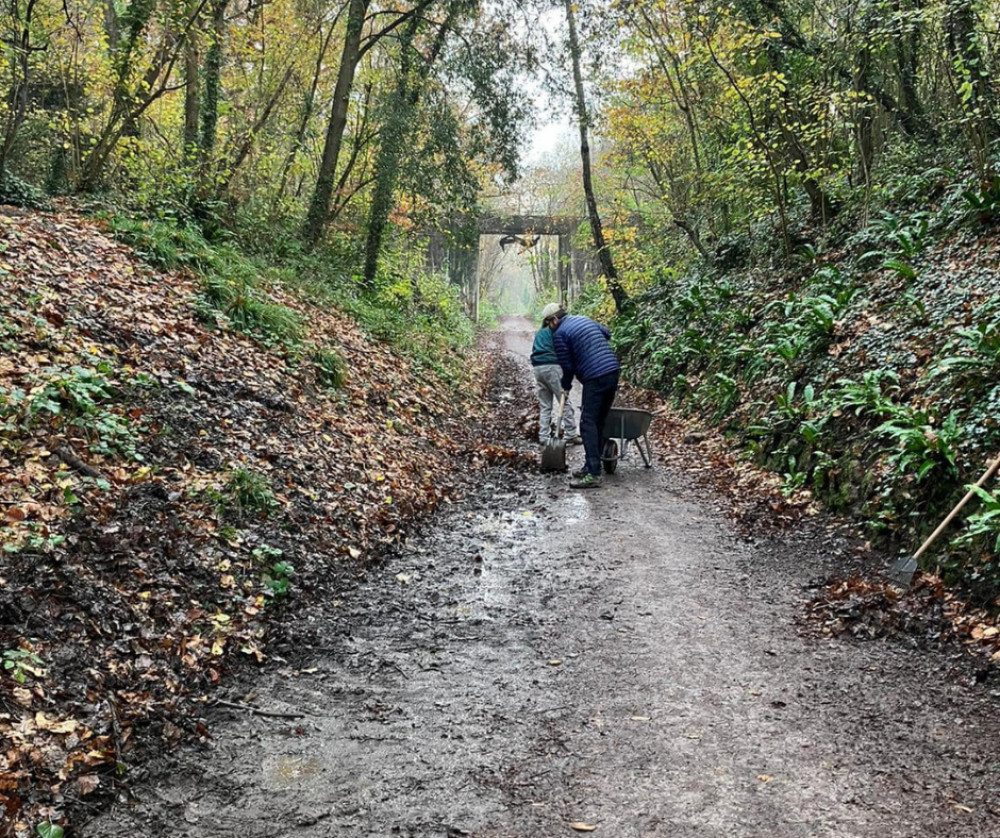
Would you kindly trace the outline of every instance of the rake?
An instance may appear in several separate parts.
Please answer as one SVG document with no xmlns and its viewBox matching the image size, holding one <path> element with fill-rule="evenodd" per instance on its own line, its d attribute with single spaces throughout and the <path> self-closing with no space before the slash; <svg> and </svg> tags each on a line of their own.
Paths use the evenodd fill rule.
<svg viewBox="0 0 1000 838">
<path fill-rule="evenodd" d="M 1000 465 L 1000 455 L 990 463 L 987 470 L 924 542 L 913 555 L 900 558 L 892 565 L 887 574 L 891 582 L 904 589 L 909 587 L 913 576 L 918 566 L 918 559 L 952 521 L 981 486 L 995 474 Z"/>
</svg>

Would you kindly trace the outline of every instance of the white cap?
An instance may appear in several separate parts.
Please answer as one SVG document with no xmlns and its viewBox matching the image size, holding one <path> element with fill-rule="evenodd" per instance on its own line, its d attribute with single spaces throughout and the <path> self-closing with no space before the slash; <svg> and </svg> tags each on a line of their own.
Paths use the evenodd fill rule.
<svg viewBox="0 0 1000 838">
<path fill-rule="evenodd" d="M 541 319 L 543 323 L 551 317 L 558 313 L 561 309 L 558 303 L 550 303 L 544 307 L 541 313 Z"/>
</svg>

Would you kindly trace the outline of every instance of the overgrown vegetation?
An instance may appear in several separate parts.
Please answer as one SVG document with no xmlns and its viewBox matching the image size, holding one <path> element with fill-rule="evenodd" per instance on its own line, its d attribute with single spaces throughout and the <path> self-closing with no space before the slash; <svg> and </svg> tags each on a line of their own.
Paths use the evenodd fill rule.
<svg viewBox="0 0 1000 838">
<path fill-rule="evenodd" d="M 373 290 L 356 280 L 358 253 L 324 251 L 305 253 L 291 246 L 278 261 L 263 254 L 251 256 L 232 239 L 212 244 L 197 226 L 166 221 L 141 220 L 119 212 L 104 216 L 112 231 L 152 265 L 165 269 L 187 268 L 200 278 L 202 293 L 197 303 L 204 321 L 220 327 L 233 327 L 285 352 L 290 361 L 311 363 L 318 379 L 325 387 L 340 388 L 350 371 L 335 347 L 311 343 L 307 323 L 298 311 L 270 301 L 269 287 L 292 289 L 311 304 L 334 306 L 352 315 L 371 336 L 411 355 L 415 360 L 458 382 L 461 368 L 452 353 L 470 344 L 475 328 L 466 315 L 458 289 L 439 275 L 429 273 L 403 255 L 385 259 Z"/>
<path fill-rule="evenodd" d="M 808 489 L 832 508 L 858 516 L 886 546 L 912 552 L 1000 450 L 1000 378 L 1000 276 L 993 264 L 998 245 L 992 230 L 961 209 L 968 183 L 954 174 L 933 210 L 897 204 L 883 206 L 874 222 L 857 233 L 848 227 L 814 232 L 814 244 L 795 257 L 733 271 L 699 259 L 673 281 L 652 284 L 638 299 L 633 312 L 617 321 L 616 340 L 640 383 L 670 394 L 676 405 L 720 426 L 755 461 L 782 475 L 786 492 Z M 995 560 L 1000 528 L 994 495 L 983 490 L 964 525 L 958 522 L 933 555 L 948 579 L 967 583 L 988 600 L 1000 589 L 1000 567 Z"/>
<path fill-rule="evenodd" d="M 135 449 L 141 422 L 126 415 L 121 408 L 115 406 L 117 388 L 110 377 L 118 373 L 110 362 L 100 361 L 94 367 L 53 365 L 44 368 L 38 373 L 27 376 L 26 387 L 0 388 L 0 429 L 12 434 L 29 432 L 37 425 L 46 420 L 71 427 L 88 441 L 91 451 L 102 454 L 120 454 L 139 462 L 144 458 Z"/>
</svg>

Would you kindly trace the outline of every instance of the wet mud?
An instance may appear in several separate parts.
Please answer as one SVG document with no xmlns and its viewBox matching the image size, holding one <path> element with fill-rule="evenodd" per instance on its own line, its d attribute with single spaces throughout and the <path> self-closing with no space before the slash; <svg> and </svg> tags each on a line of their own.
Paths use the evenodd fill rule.
<svg viewBox="0 0 1000 838">
<path fill-rule="evenodd" d="M 212 736 L 203 745 L 163 754 L 120 803 L 79 830 L 91 838 L 119 836 L 376 836 L 518 838 L 571 835 L 589 826 L 597 836 L 688 838 L 974 838 L 1000 835 L 1000 717 L 996 684 L 978 677 L 958 648 L 923 648 L 899 638 L 870 641 L 818 637 L 799 631 L 799 615 L 815 581 L 836 572 L 838 544 L 815 523 L 757 544 L 739 540 L 702 485 L 660 465 L 646 470 L 635 453 L 597 490 L 573 492 L 564 476 L 489 470 L 475 493 L 366 574 L 302 605 L 273 664 L 232 691 L 227 704 L 203 711 Z M 508 321 L 505 344 L 521 364 L 531 324 Z M 570 448 L 571 468 L 582 461 L 582 450 Z"/>
</svg>

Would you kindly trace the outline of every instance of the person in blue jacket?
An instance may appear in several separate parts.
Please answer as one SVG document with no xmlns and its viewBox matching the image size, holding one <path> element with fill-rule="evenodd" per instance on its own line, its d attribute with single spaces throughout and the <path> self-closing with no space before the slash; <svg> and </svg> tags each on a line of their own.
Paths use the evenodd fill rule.
<svg viewBox="0 0 1000 838">
<path fill-rule="evenodd" d="M 610 333 L 605 327 L 584 316 L 567 314 L 561 308 L 548 319 L 553 333 L 553 343 L 562 373 L 561 386 L 568 394 L 575 376 L 583 385 L 580 421 L 580 429 L 586 457 L 584 467 L 573 473 L 575 481 L 570 484 L 573 488 L 595 488 L 600 486 L 601 454 L 605 441 L 605 423 L 616 395 L 620 373 L 620 364 L 609 343 Z"/>
<path fill-rule="evenodd" d="M 562 372 L 554 348 L 552 331 L 549 326 L 550 319 L 559 309 L 558 304 L 553 303 L 546 306 L 541 313 L 542 326 L 535 335 L 530 359 L 536 384 L 536 393 L 539 403 L 540 412 L 539 423 L 539 442 L 544 445 L 556 429 L 552 427 L 554 404 L 557 405 L 562 392 L 561 383 Z M 575 414 L 573 406 L 567 398 L 562 417 L 564 437 L 569 444 L 580 445 L 584 440 L 577 434 Z"/>
</svg>

